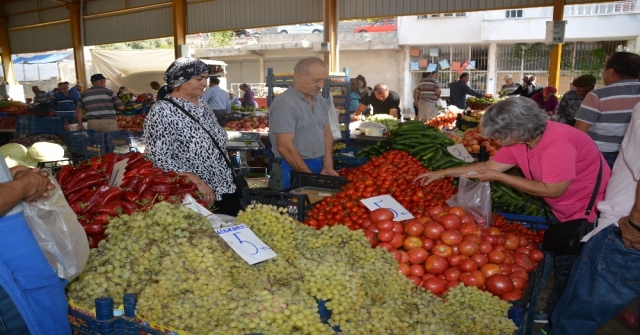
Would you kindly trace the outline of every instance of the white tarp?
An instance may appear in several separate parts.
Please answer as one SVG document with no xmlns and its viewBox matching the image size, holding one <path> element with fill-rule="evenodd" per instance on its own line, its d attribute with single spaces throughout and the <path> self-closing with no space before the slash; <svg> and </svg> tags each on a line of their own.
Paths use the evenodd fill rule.
<svg viewBox="0 0 640 335">
<path fill-rule="evenodd" d="M 168 67 L 175 59 L 174 49 L 138 50 L 107 50 L 91 49 L 91 53 L 93 65 L 97 73 L 102 73 L 108 80 L 106 86 L 115 91 L 121 86 L 126 86 L 133 94 L 151 93 L 155 96 L 157 92 L 151 89 L 149 85 L 150 81 L 156 81 L 164 85 L 163 77 L 164 73 Z M 88 73 L 89 76 L 95 73 Z"/>
</svg>

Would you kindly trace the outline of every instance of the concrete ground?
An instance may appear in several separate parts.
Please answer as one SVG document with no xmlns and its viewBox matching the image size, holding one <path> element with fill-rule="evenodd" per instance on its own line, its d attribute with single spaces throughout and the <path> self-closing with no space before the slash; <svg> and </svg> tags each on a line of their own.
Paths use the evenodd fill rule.
<svg viewBox="0 0 640 335">
<path fill-rule="evenodd" d="M 615 317 L 607 323 L 601 327 L 596 331 L 595 335 L 636 335 L 640 334 L 640 331 L 636 330 L 632 330 L 625 324 L 616 317 Z M 540 295 L 537 305 L 537 311 L 543 310 L 546 304 L 546 300 L 551 291 L 553 283 L 553 271 L 552 271 L 547 281 L 546 285 L 543 289 Z M 542 328 L 543 324 L 536 323 L 533 327 L 533 332 Z"/>
</svg>

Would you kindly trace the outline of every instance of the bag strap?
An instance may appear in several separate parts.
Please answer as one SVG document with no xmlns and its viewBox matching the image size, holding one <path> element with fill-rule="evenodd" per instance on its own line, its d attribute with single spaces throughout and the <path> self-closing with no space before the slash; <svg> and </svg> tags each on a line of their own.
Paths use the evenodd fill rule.
<svg viewBox="0 0 640 335">
<path fill-rule="evenodd" d="M 177 108 L 188 117 L 202 128 L 208 135 L 217 149 L 220 153 L 231 170 L 233 175 L 236 176 L 236 172 L 231 163 L 225 151 L 223 151 L 215 138 L 192 114 L 172 100 L 168 96 L 161 100 L 169 102 Z"/>
<path fill-rule="evenodd" d="M 590 215 L 592 208 L 594 204 L 600 187 L 602 176 L 602 159 L 600 159 L 600 164 L 596 182 L 595 187 L 586 210 L 585 215 L 588 216 Z M 542 205 L 545 215 L 547 221 L 547 225 L 551 223 L 549 214 L 543 201 Z"/>
</svg>

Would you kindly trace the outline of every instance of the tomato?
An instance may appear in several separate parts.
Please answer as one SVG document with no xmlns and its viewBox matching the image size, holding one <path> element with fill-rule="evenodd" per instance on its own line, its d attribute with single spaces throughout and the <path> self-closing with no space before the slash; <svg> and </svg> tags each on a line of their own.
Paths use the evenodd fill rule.
<svg viewBox="0 0 640 335">
<path fill-rule="evenodd" d="M 443 243 L 436 243 L 431 250 L 431 254 L 436 255 L 443 257 L 447 257 L 453 255 L 453 251 L 451 247 Z"/>
<path fill-rule="evenodd" d="M 514 289 L 514 284 L 511 279 L 507 276 L 502 274 L 495 274 L 485 279 L 487 283 L 485 283 L 487 290 L 495 295 L 499 296 Z"/>
<path fill-rule="evenodd" d="M 425 228 L 425 227 L 422 223 L 417 220 L 410 220 L 404 223 L 404 231 L 407 235 L 412 236 L 420 236 L 423 232 Z"/>
<path fill-rule="evenodd" d="M 392 221 L 388 220 L 382 220 L 375 223 L 376 226 L 380 231 L 385 230 L 392 230 L 394 226 L 394 224 Z"/>
<path fill-rule="evenodd" d="M 490 263 L 499 264 L 504 262 L 506 258 L 506 254 L 503 251 L 499 250 L 494 250 L 490 252 L 489 252 L 487 256 L 489 260 Z"/>
<path fill-rule="evenodd" d="M 514 302 L 512 301 L 517 301 L 521 300 L 523 295 L 523 291 L 519 290 L 512 290 L 514 291 L 506 292 L 500 296 L 501 299 L 505 301 Z"/>
<path fill-rule="evenodd" d="M 483 242 L 479 244 L 479 252 L 480 252 L 484 254 L 489 254 L 492 250 L 493 252 L 493 248 L 491 244 L 487 242 Z"/>
<path fill-rule="evenodd" d="M 410 275 L 418 277 L 422 277 L 425 273 L 425 267 L 419 264 L 414 264 L 410 265 Z"/>
<path fill-rule="evenodd" d="M 409 276 L 411 272 L 410 266 L 408 264 L 404 263 L 400 263 L 398 269 L 399 272 L 406 276 Z"/>
<path fill-rule="evenodd" d="M 508 233 L 504 235 L 504 237 L 505 241 L 504 246 L 506 250 L 510 250 L 511 251 L 515 250 L 520 247 L 520 238 L 515 235 L 511 233 Z"/>
<path fill-rule="evenodd" d="M 481 266 L 480 270 L 485 277 L 485 278 L 489 278 L 491 276 L 495 274 L 502 274 L 502 272 L 499 266 L 495 264 L 489 263 L 482 266 Z"/>
<path fill-rule="evenodd" d="M 460 228 L 462 223 L 459 216 L 455 214 L 448 213 L 441 216 L 438 221 L 445 229 L 458 229 Z"/>
<path fill-rule="evenodd" d="M 445 279 L 448 281 L 456 281 L 458 280 L 461 273 L 462 273 L 460 269 L 457 267 L 451 267 L 447 269 L 444 272 Z"/>
<path fill-rule="evenodd" d="M 402 234 L 395 233 L 395 234 L 392 240 L 390 241 L 389 242 L 394 249 L 396 249 L 402 247 L 404 242 L 405 236 L 406 235 Z"/>
<path fill-rule="evenodd" d="M 441 233 L 445 231 L 445 228 L 440 224 L 434 221 L 432 221 L 425 224 L 425 225 L 423 233 L 424 236 L 431 239 L 436 240 L 440 238 Z"/>
<path fill-rule="evenodd" d="M 409 279 L 417 286 L 418 286 L 422 283 L 422 279 L 420 277 L 412 276 L 408 276 L 408 280 Z"/>
<path fill-rule="evenodd" d="M 515 263 L 523 267 L 527 272 L 532 272 L 535 268 L 535 267 L 528 255 L 522 253 L 516 252 L 514 255 Z"/>
<path fill-rule="evenodd" d="M 469 256 L 470 256 L 478 252 L 479 249 L 479 245 L 473 241 L 462 241 L 458 246 L 459 251 L 460 255 Z"/>
<path fill-rule="evenodd" d="M 423 247 L 423 243 L 421 239 L 417 237 L 413 236 L 409 236 L 404 239 L 402 246 L 404 250 L 410 250 L 414 248 L 421 248 Z"/>
<path fill-rule="evenodd" d="M 394 215 L 392 211 L 388 209 L 382 208 L 378 208 L 370 213 L 370 218 L 371 222 L 376 223 L 380 221 L 387 220 L 391 221 L 394 217 Z M 369 198 L 366 195 L 365 198 Z"/>
<path fill-rule="evenodd" d="M 516 275 L 510 275 L 509 277 L 512 281 L 514 285 L 514 289 L 517 290 L 524 290 L 526 286 L 527 282 L 525 279 L 520 276 Z"/>
<path fill-rule="evenodd" d="M 481 272 L 477 270 L 476 270 L 469 272 L 465 272 L 460 275 L 460 281 L 466 286 L 474 286 L 478 288 L 482 288 L 485 284 L 485 278 Z"/>
<path fill-rule="evenodd" d="M 451 255 L 447 257 L 446 257 L 448 262 L 450 266 L 454 267 L 458 267 L 462 261 L 466 259 L 466 257 L 461 255 Z"/>
<path fill-rule="evenodd" d="M 488 263 L 488 259 L 485 255 L 476 253 L 477 254 L 472 255 L 471 258 L 473 261 L 477 263 L 479 267 L 480 267 Z"/>
<path fill-rule="evenodd" d="M 529 256 L 533 262 L 539 262 L 542 261 L 544 258 L 544 254 L 542 251 L 538 250 L 531 250 Z"/>
<path fill-rule="evenodd" d="M 458 206 L 453 206 L 455 207 L 451 207 L 446 211 L 449 213 L 457 215 L 459 217 L 467 216 L 465 211 L 462 207 Z"/>
<path fill-rule="evenodd" d="M 423 247 L 424 249 L 428 251 L 432 249 L 435 244 L 434 240 L 424 237 L 422 237 Z"/>
<path fill-rule="evenodd" d="M 445 280 L 438 278 L 430 278 L 425 281 L 424 281 L 422 285 L 426 290 L 430 291 L 435 295 L 439 295 L 443 293 L 446 288 L 446 286 L 447 282 Z"/>
<path fill-rule="evenodd" d="M 409 256 L 409 262 L 412 264 L 424 264 L 428 256 L 428 252 L 422 248 L 417 248 L 407 251 L 408 258 Z"/>
<path fill-rule="evenodd" d="M 395 233 L 390 229 L 386 229 L 384 230 L 380 230 L 377 235 L 379 240 L 383 242 L 389 242 L 395 237 Z"/>
<path fill-rule="evenodd" d="M 426 271 L 429 273 L 436 274 L 440 274 L 444 272 L 449 266 L 448 262 L 447 261 L 444 257 L 436 255 L 430 255 L 426 260 L 425 265 Z M 420 250 L 418 249 L 413 249 L 416 250 Z"/>
<path fill-rule="evenodd" d="M 477 236 L 479 233 L 479 229 L 478 225 L 470 222 L 464 222 L 466 223 L 461 223 L 461 225 L 459 229 L 461 234 L 464 236 L 471 235 Z"/>
<path fill-rule="evenodd" d="M 462 271 L 466 272 L 470 272 L 478 269 L 478 267 L 479 267 L 477 263 L 471 259 L 464 259 L 459 263 L 459 267 Z"/>
<path fill-rule="evenodd" d="M 454 246 L 460 244 L 463 240 L 462 234 L 461 236 L 459 232 L 460 231 L 453 229 L 449 229 L 442 232 L 442 233 L 440 237 L 444 243 L 450 246 Z"/>
</svg>

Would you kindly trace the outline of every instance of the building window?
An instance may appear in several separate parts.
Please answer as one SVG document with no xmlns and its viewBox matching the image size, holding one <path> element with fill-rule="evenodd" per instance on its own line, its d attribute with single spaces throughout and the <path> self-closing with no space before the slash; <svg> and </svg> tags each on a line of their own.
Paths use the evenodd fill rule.
<svg viewBox="0 0 640 335">
<path fill-rule="evenodd" d="M 505 18 L 522 18 L 523 16 L 523 10 L 521 9 L 519 10 L 508 10 L 507 9 Z"/>
<path fill-rule="evenodd" d="M 439 14 L 435 14 L 419 15 L 418 18 L 419 19 L 438 18 L 445 17 L 465 17 L 467 16 L 466 12 L 462 12 L 458 13 L 451 13 Z"/>
</svg>

